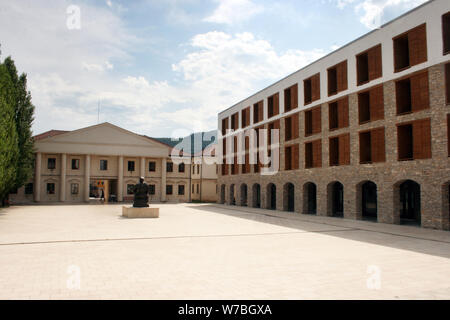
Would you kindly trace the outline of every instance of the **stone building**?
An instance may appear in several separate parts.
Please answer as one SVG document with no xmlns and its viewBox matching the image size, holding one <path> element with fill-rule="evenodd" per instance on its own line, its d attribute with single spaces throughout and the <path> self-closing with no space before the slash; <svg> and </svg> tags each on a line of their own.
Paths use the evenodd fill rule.
<svg viewBox="0 0 450 320">
<path fill-rule="evenodd" d="M 138 182 L 140 176 L 145 176 L 145 181 L 150 187 L 150 202 L 186 202 L 191 201 L 191 157 L 185 154 L 182 158 L 170 156 L 174 147 L 161 142 L 156 139 L 134 133 L 108 123 L 104 123 L 72 131 L 52 130 L 34 137 L 36 153 L 35 172 L 32 180 L 9 196 L 11 203 L 48 202 L 86 202 L 98 200 L 102 192 L 106 201 L 129 201 L 133 200 L 132 186 Z M 210 200 L 216 201 L 212 194 Z M 215 161 L 211 166 L 216 167 Z"/>
<path fill-rule="evenodd" d="M 450 2 L 446 0 L 433 0 L 415 9 L 354 41 L 219 113 L 218 124 L 222 136 L 219 140 L 221 166 L 218 180 L 219 189 L 218 203 L 291 211 L 301 214 L 313 214 L 351 219 L 365 219 L 384 223 L 420 225 L 424 227 L 449 230 L 450 134 Z M 263 175 L 264 165 L 250 163 L 251 144 L 256 143 L 258 149 L 264 149 L 261 140 L 261 129 L 279 129 L 280 140 L 272 139 L 269 150 L 272 165 L 278 156 L 280 164 L 275 174 Z M 252 128 L 260 132 L 254 141 L 248 133 Z M 246 161 L 240 164 L 235 161 L 239 156 Z M 275 137 L 268 134 L 267 140 Z"/>
</svg>

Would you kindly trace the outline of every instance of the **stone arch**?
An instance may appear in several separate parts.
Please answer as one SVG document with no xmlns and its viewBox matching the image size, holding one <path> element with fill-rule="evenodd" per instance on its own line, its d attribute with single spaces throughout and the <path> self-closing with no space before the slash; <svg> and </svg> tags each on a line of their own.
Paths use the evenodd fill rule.
<svg viewBox="0 0 450 320">
<path fill-rule="evenodd" d="M 247 184 L 243 183 L 240 187 L 240 205 L 243 206 L 247 206 L 248 204 L 248 189 Z"/>
<path fill-rule="evenodd" d="M 395 222 L 400 224 L 415 225 L 421 225 L 421 189 L 420 184 L 413 180 L 407 179 L 396 182 L 394 186 L 394 218 Z"/>
<path fill-rule="evenodd" d="M 303 185 L 303 213 L 306 214 L 317 214 L 317 187 L 315 183 L 311 182 L 308 182 Z"/>
<path fill-rule="evenodd" d="M 295 187 L 293 183 L 289 182 L 283 186 L 283 210 L 285 211 L 294 212 L 295 208 Z"/>
<path fill-rule="evenodd" d="M 269 183 L 266 187 L 266 208 L 272 210 L 276 210 L 276 185 L 273 183 Z"/>
<path fill-rule="evenodd" d="M 256 183 L 252 185 L 252 207 L 257 208 L 261 208 L 261 188 L 260 184 Z"/>
<path fill-rule="evenodd" d="M 356 196 L 357 218 L 360 219 L 374 221 L 378 221 L 378 199 L 377 184 L 370 180 L 365 180 L 356 185 Z"/>
<path fill-rule="evenodd" d="M 342 183 L 338 181 L 335 181 L 328 184 L 327 189 L 327 199 L 328 205 L 327 212 L 329 216 L 338 217 L 344 217 L 344 187 Z"/>
</svg>

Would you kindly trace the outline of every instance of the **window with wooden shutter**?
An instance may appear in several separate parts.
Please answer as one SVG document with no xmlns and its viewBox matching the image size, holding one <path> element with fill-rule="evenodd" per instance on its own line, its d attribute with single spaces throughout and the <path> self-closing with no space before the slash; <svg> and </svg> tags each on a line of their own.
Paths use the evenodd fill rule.
<svg viewBox="0 0 450 320">
<path fill-rule="evenodd" d="M 299 169 L 299 144 L 294 144 L 296 145 L 292 145 L 291 155 L 292 159 L 292 163 L 291 166 L 292 170 L 296 170 Z"/>
<path fill-rule="evenodd" d="M 305 136 L 311 135 L 313 133 L 312 128 L 312 110 L 309 110 L 305 111 L 305 122 L 304 126 L 305 130 Z"/>
<path fill-rule="evenodd" d="M 359 135 L 359 144 L 360 158 L 360 162 L 361 164 L 370 163 L 372 162 L 372 153 L 371 138 L 371 134 L 370 130 L 365 132 L 360 132 Z"/>
<path fill-rule="evenodd" d="M 346 165 L 350 164 L 350 134 L 348 133 L 339 136 L 339 165 Z"/>
<path fill-rule="evenodd" d="M 238 123 L 238 113 L 236 113 L 231 116 L 231 129 L 236 130 L 239 128 Z"/>
<path fill-rule="evenodd" d="M 412 123 L 413 129 L 413 159 L 426 159 L 431 158 L 431 119 L 425 119 L 417 120 Z"/>
<path fill-rule="evenodd" d="M 409 122 L 408 124 L 402 124 L 397 126 L 397 139 L 398 159 L 399 161 L 406 160 L 413 160 L 413 133 L 412 126 Z"/>
<path fill-rule="evenodd" d="M 422 25 L 410 30 L 403 34 L 398 36 L 393 39 L 394 47 L 394 66 L 395 72 L 401 71 L 407 68 L 427 61 L 427 47 L 426 24 L 422 24 Z"/>
<path fill-rule="evenodd" d="M 349 126 L 349 122 L 348 101 L 348 96 L 344 98 L 329 104 L 329 126 L 330 130 L 343 128 Z"/>
<path fill-rule="evenodd" d="M 347 90 L 348 86 L 347 79 L 347 60 L 346 60 L 332 67 L 327 70 L 328 74 L 328 95 L 330 96 L 342 91 Z"/>
<path fill-rule="evenodd" d="M 284 119 L 285 121 L 285 141 L 288 141 L 292 139 L 292 118 L 290 117 L 288 117 Z"/>
<path fill-rule="evenodd" d="M 381 85 L 370 89 L 370 121 L 372 121 L 384 119 L 384 94 L 383 85 Z"/>
<path fill-rule="evenodd" d="M 443 44 L 443 53 L 446 54 L 450 53 L 450 12 L 449 12 L 442 16 L 442 26 Z"/>
<path fill-rule="evenodd" d="M 321 132 L 321 106 L 314 108 L 310 111 L 312 111 L 312 134 L 316 134 Z"/>
<path fill-rule="evenodd" d="M 382 48 L 381 44 L 380 44 L 368 50 L 368 65 L 369 77 L 369 81 L 382 77 Z"/>
<path fill-rule="evenodd" d="M 268 118 L 270 118 L 278 114 L 279 114 L 279 94 L 277 93 L 268 98 Z"/>
<path fill-rule="evenodd" d="M 292 147 L 290 146 L 285 148 L 285 170 L 291 170 L 292 168 Z"/>
<path fill-rule="evenodd" d="M 255 124 L 263 120 L 263 101 L 259 101 L 259 102 L 254 104 L 253 107 L 253 123 Z"/>
<path fill-rule="evenodd" d="M 226 131 L 228 128 L 228 118 L 224 118 L 226 119 L 222 119 L 222 135 L 226 135 Z"/>
<path fill-rule="evenodd" d="M 397 115 L 399 115 L 411 112 L 412 108 L 411 107 L 411 81 L 409 77 L 408 79 L 404 79 L 396 82 L 396 99 L 397 111 Z"/>
<path fill-rule="evenodd" d="M 421 73 L 411 76 L 411 108 L 412 112 L 414 112 L 430 108 L 429 97 L 428 75 L 428 71 Z"/>
<path fill-rule="evenodd" d="M 291 138 L 293 139 L 297 139 L 299 136 L 299 113 L 295 113 L 295 114 L 291 116 L 292 120 L 291 127 L 292 128 L 291 133 Z"/>
<path fill-rule="evenodd" d="M 305 168 L 315 168 L 322 167 L 322 156 L 321 139 L 305 143 Z"/>
<path fill-rule="evenodd" d="M 245 128 L 245 127 L 249 126 L 250 122 L 250 107 L 247 107 L 241 111 L 241 128 Z"/>
<path fill-rule="evenodd" d="M 385 129 L 386 128 L 382 127 L 380 128 L 372 129 L 371 132 L 371 158 L 372 162 L 384 162 L 386 161 L 385 154 Z"/>
<path fill-rule="evenodd" d="M 309 78 L 304 80 L 304 104 L 306 105 L 312 102 L 320 99 L 320 73 L 318 73 Z"/>
<path fill-rule="evenodd" d="M 285 112 L 287 112 L 294 109 L 298 107 L 298 85 L 296 84 L 284 90 Z"/>
<path fill-rule="evenodd" d="M 331 166 L 335 166 L 339 165 L 339 138 L 337 137 L 331 137 L 333 138 L 329 138 L 329 165 Z"/>
</svg>

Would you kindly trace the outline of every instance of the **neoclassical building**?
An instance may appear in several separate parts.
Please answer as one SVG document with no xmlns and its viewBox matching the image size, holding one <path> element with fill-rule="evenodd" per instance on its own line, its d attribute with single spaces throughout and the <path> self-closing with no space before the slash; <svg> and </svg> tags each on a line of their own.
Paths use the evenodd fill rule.
<svg viewBox="0 0 450 320">
<path fill-rule="evenodd" d="M 35 172 L 33 179 L 10 196 L 10 202 L 15 203 L 40 202 L 88 202 L 98 198 L 102 193 L 106 201 L 131 201 L 133 197 L 132 186 L 137 183 L 141 176 L 145 177 L 145 181 L 150 187 L 150 201 L 163 202 L 187 202 L 192 200 L 191 185 L 192 178 L 191 169 L 193 160 L 191 156 L 185 153 L 182 158 L 171 158 L 173 147 L 156 139 L 134 133 L 108 123 L 100 124 L 72 131 L 52 130 L 34 137 L 36 153 Z M 207 164 L 213 169 L 203 168 L 203 170 L 215 170 L 216 162 Z M 209 194 L 208 201 L 216 201 L 215 194 Z M 216 181 L 211 177 L 215 188 Z"/>
<path fill-rule="evenodd" d="M 313 214 L 351 219 L 364 219 L 386 223 L 419 225 L 423 227 L 450 230 L 450 0 L 430 1 L 335 51 L 219 113 L 218 125 L 223 137 L 219 141 L 222 163 L 219 175 L 219 203 L 289 211 L 301 214 Z M 270 165 L 279 158 L 275 174 L 263 175 L 264 163 L 250 163 L 250 147 L 256 144 L 256 150 L 270 152 Z M 267 134 L 268 147 L 261 143 L 261 134 Z M 272 132 L 279 132 L 279 140 L 270 140 Z M 256 132 L 259 138 L 255 142 L 249 132 Z M 237 158 L 244 158 L 243 163 L 237 163 Z"/>
</svg>

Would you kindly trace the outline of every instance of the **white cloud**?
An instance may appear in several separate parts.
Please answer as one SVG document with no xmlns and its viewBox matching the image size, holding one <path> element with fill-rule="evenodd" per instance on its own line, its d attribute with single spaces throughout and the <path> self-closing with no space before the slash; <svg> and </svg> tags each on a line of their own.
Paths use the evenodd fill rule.
<svg viewBox="0 0 450 320">
<path fill-rule="evenodd" d="M 204 21 L 223 24 L 231 24 L 240 22 L 246 20 L 259 13 L 263 12 L 263 6 L 256 4 L 251 0 L 216 0 L 219 4 L 219 5 L 212 14 L 204 19 Z"/>
<path fill-rule="evenodd" d="M 387 9 L 388 10 L 408 10 L 418 6 L 428 1 L 428 0 L 359 0 L 334 0 L 337 1 L 337 6 L 341 9 L 350 4 L 355 4 L 355 10 L 360 16 L 360 22 L 368 28 L 371 29 L 377 28 L 384 22 L 383 17 Z"/>
</svg>

